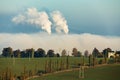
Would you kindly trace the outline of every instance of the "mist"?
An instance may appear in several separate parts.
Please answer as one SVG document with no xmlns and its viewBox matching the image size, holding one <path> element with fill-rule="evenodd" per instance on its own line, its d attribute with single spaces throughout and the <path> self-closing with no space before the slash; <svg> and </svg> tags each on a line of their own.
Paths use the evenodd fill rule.
<svg viewBox="0 0 120 80">
<path fill-rule="evenodd" d="M 97 47 L 96 48 L 101 51 L 105 48 L 109 48 L 108 47 L 115 51 L 118 50 L 119 50 L 120 46 L 120 37 L 104 36 L 92 34 L 87 33 L 79 34 L 67 34 L 69 35 L 61 34 L 56 34 L 48 35 L 47 33 L 43 32 L 39 33 L 29 34 L 22 33 L 16 34 L 3 33 L 0 33 L 0 53 L 2 53 L 2 49 L 6 47 L 12 47 L 14 51 L 15 50 L 17 49 L 24 50 L 28 48 L 32 48 L 36 49 L 41 48 L 45 49 L 46 51 L 50 49 L 52 49 L 56 52 L 54 53 L 59 53 L 64 49 L 66 49 L 68 53 L 68 50 L 70 55 L 71 53 L 71 52 L 74 47 L 76 48 L 83 53 L 86 50 L 88 50 L 90 54 L 91 53 L 93 49 L 93 48 Z"/>
</svg>

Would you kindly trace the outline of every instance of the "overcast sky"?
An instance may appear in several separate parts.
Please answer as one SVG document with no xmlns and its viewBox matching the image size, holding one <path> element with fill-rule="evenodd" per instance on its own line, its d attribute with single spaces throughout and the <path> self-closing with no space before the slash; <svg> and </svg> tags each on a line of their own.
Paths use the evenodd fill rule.
<svg viewBox="0 0 120 80">
<path fill-rule="evenodd" d="M 120 0 L 0 0 L 0 38 L 2 38 L 2 40 L 0 40 L 0 49 L 1 51 L 3 47 L 6 47 L 12 45 L 13 43 L 6 45 L 14 40 L 15 39 L 10 39 L 14 37 L 8 37 L 8 40 L 6 40 L 6 34 L 10 36 L 16 36 L 16 33 L 19 37 L 22 34 L 22 38 L 26 37 L 23 34 L 31 36 L 28 38 L 32 39 L 34 37 L 30 38 L 33 34 L 39 35 L 38 34 L 39 32 L 41 38 L 41 34 L 40 33 L 45 33 L 45 37 L 43 37 L 44 43 L 45 39 L 51 38 L 55 40 L 57 38 L 53 38 L 53 36 L 50 37 L 50 35 L 46 35 L 46 33 L 51 34 L 58 36 L 61 34 L 63 35 L 68 33 L 69 39 L 73 39 L 73 33 L 75 37 L 81 38 L 82 34 L 86 33 L 92 36 L 92 35 L 96 35 L 101 36 L 105 38 L 102 42 L 107 42 L 111 41 L 112 44 L 107 44 L 110 46 L 106 46 L 99 44 L 100 42 L 96 43 L 96 46 L 91 44 L 90 43 L 91 49 L 89 49 L 86 44 L 82 43 L 78 43 L 78 38 L 77 39 L 76 45 L 73 46 L 75 47 L 82 48 L 84 51 L 86 46 L 87 48 L 87 49 L 92 50 L 93 48 L 98 46 L 99 48 L 103 49 L 102 46 L 107 47 L 114 47 L 115 50 L 120 49 L 118 48 L 120 43 L 118 42 L 120 35 Z M 17 44 L 19 44 L 19 43 L 23 44 L 23 42 L 18 42 L 14 45 L 20 46 L 16 48 L 21 48 L 21 46 Z M 110 40 L 114 38 L 115 44 Z M 61 37 L 63 41 L 64 39 L 66 37 Z M 37 40 L 33 40 L 34 43 Z M 46 41 L 50 43 L 52 42 L 50 41 Z M 59 43 L 62 43 L 62 41 L 59 41 Z M 38 45 L 36 45 L 36 48 L 38 48 Z M 46 47 L 44 46 L 40 46 L 44 48 Z M 76 41 L 76 38 L 73 40 L 74 41 Z M 71 41 L 67 41 L 70 42 L 66 44 L 69 44 Z M 53 46 L 51 47 L 55 47 L 57 46 Z M 34 45 L 37 44 L 36 42 Z M 62 45 L 58 46 L 61 47 Z M 82 46 L 79 45 L 83 44 L 82 45 Z M 86 40 L 85 43 L 87 42 Z M 69 48 L 70 49 L 73 47 Z"/>
</svg>

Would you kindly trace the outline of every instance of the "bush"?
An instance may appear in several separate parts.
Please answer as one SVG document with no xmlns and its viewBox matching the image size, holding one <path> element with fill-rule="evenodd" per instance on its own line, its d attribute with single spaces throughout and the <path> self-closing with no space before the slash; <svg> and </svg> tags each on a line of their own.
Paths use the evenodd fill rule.
<svg viewBox="0 0 120 80">
<path fill-rule="evenodd" d="M 99 64 L 104 64 L 105 63 L 105 59 L 101 59 L 100 61 L 99 59 Z"/>
<path fill-rule="evenodd" d="M 111 64 L 115 63 L 115 59 L 114 58 L 110 58 L 108 61 L 108 64 Z"/>
</svg>

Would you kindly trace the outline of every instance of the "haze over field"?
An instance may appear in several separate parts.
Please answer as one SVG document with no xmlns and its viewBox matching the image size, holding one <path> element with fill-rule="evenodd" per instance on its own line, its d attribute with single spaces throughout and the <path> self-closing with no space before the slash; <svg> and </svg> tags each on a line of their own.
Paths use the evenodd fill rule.
<svg viewBox="0 0 120 80">
<path fill-rule="evenodd" d="M 59 52 L 63 49 L 67 49 L 66 50 L 71 52 L 72 48 L 76 47 L 79 51 L 84 52 L 85 50 L 89 50 L 90 54 L 95 46 L 98 50 L 102 51 L 105 48 L 109 47 L 113 49 L 114 51 L 119 50 L 120 50 L 120 20 L 120 0 L 68 0 L 58 0 L 60 1 L 52 0 L 47 1 L 45 0 L 25 0 L 20 1 L 12 0 L 13 1 L 7 0 L 1 0 L 0 3 L 0 52 L 1 54 L 3 48 L 6 47 L 11 47 L 14 49 L 19 49 L 23 50 L 27 48 L 32 48 L 32 47 L 36 49 L 38 48 L 42 48 L 46 50 L 50 49 L 54 49 L 56 51 L 54 52 Z"/>
<path fill-rule="evenodd" d="M 103 36 L 91 34 L 86 33 L 82 34 L 70 34 L 66 35 L 62 34 L 55 34 L 49 35 L 46 33 L 42 33 L 26 34 L 22 33 L 18 34 L 11 34 L 5 33 L 1 33 L 0 36 L 1 40 L 0 41 L 0 47 L 2 51 L 2 48 L 10 46 L 14 49 L 19 49 L 23 50 L 27 48 L 32 48 L 32 47 L 36 49 L 41 48 L 46 49 L 44 50 L 53 49 L 57 52 L 61 52 L 61 50 L 66 49 L 66 50 L 71 52 L 71 51 L 75 46 L 79 51 L 84 52 L 85 50 L 89 50 L 89 52 L 92 52 L 93 48 L 95 47 L 99 49 L 101 51 L 105 48 L 109 47 L 113 49 L 114 50 L 119 50 L 120 44 L 119 46 L 120 40 L 120 38 L 118 37 L 113 37 Z"/>
</svg>

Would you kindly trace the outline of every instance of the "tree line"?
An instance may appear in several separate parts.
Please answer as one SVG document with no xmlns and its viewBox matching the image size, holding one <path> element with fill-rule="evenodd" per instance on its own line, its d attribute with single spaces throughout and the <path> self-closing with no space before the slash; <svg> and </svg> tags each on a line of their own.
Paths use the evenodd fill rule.
<svg viewBox="0 0 120 80">
<path fill-rule="evenodd" d="M 78 52 L 77 48 L 73 48 L 71 54 L 75 57 L 81 57 L 81 61 L 75 62 L 75 63 L 71 65 L 70 62 L 69 56 L 67 51 L 64 49 L 62 50 L 61 55 L 61 56 L 65 57 L 65 60 L 60 59 L 60 58 L 56 60 L 52 60 L 52 58 L 49 58 L 49 60 L 46 60 L 44 66 L 44 70 L 39 70 L 37 69 L 37 65 L 35 65 L 35 69 L 33 70 L 27 70 L 27 68 L 25 65 L 22 72 L 21 71 L 21 75 L 17 75 L 12 72 L 9 66 L 7 67 L 5 71 L 3 71 L 0 75 L 0 80 L 24 80 L 32 76 L 42 76 L 40 75 L 50 73 L 58 71 L 65 70 L 72 68 L 79 68 L 81 66 L 85 66 L 94 67 L 95 65 L 102 64 L 119 63 L 120 63 L 120 55 L 119 57 L 115 57 L 115 58 L 111 60 L 112 59 L 107 60 L 108 54 L 108 52 L 110 52 L 113 50 L 109 48 L 104 49 L 101 53 L 97 48 L 94 48 L 91 55 L 88 51 L 89 50 L 85 50 L 84 55 L 79 51 Z M 8 48 L 3 48 L 1 56 L 2 55 L 3 57 L 7 57 L 24 58 L 31 58 L 48 57 L 60 57 L 60 54 L 58 53 L 55 54 L 54 50 L 51 49 L 46 52 L 44 49 L 40 48 L 39 48 L 36 50 L 32 48 L 21 51 L 18 49 L 19 50 L 14 50 L 10 47 L 6 47 Z M 87 57 L 88 63 L 85 61 L 85 57 Z M 115 52 L 120 54 L 120 51 L 117 51 Z M 101 59 L 96 59 L 99 58 Z M 104 58 L 101 58 L 102 57 Z"/>
<path fill-rule="evenodd" d="M 68 53 L 64 48 L 62 51 L 60 56 L 60 53 L 55 53 L 53 49 L 50 49 L 46 52 L 44 49 L 40 48 L 39 48 L 36 50 L 32 48 L 28 49 L 26 49 L 22 51 L 18 49 L 19 50 L 14 50 L 10 47 L 6 47 L 8 48 L 3 48 L 1 56 L 4 57 L 8 57 L 23 58 L 33 58 L 48 57 L 57 57 L 64 56 L 62 57 L 67 56 L 69 55 L 69 51 Z M 77 48 L 73 48 L 72 51 L 72 53 L 71 54 L 75 57 L 79 57 L 83 56 L 88 57 L 91 55 L 96 58 L 106 57 L 107 59 L 108 55 L 108 52 L 112 52 L 112 49 L 111 48 L 107 48 L 105 49 L 101 52 L 96 48 L 93 49 L 92 54 L 90 54 L 88 50 L 84 50 L 86 51 L 82 54 L 82 52 L 78 51 Z M 120 51 L 117 51 L 115 52 L 120 54 Z"/>
<path fill-rule="evenodd" d="M 50 49 L 49 51 L 48 49 L 47 55 L 44 49 L 40 48 L 39 48 L 35 51 L 36 50 L 32 48 L 21 51 L 18 49 L 19 50 L 14 50 L 10 47 L 6 47 L 8 48 L 3 48 L 1 56 L 2 55 L 4 57 L 10 57 L 23 58 L 30 58 L 28 57 L 33 58 L 46 57 L 56 57 L 54 56 L 58 57 L 61 56 L 57 53 L 56 55 L 54 52 L 54 50 Z"/>
</svg>

